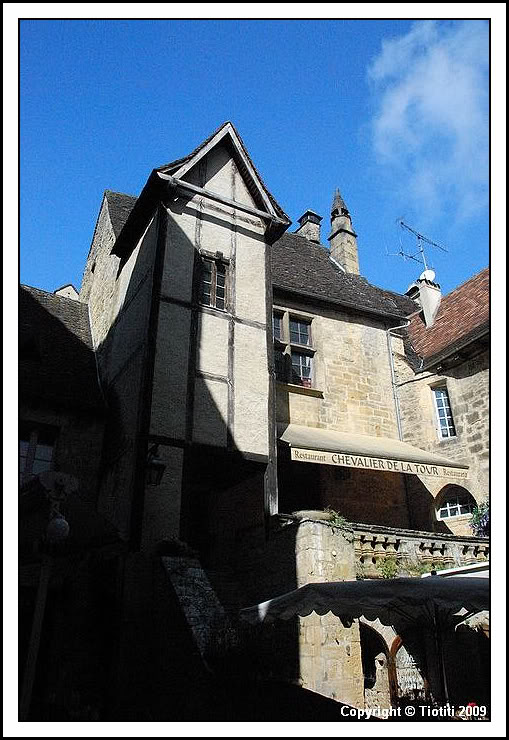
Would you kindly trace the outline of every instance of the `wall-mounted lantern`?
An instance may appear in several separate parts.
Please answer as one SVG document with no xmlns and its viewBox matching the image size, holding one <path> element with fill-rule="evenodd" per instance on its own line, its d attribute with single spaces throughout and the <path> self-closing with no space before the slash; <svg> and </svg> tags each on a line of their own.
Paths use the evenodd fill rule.
<svg viewBox="0 0 509 740">
<path fill-rule="evenodd" d="M 149 449 L 147 456 L 146 473 L 146 484 L 156 486 L 161 483 L 162 477 L 166 468 L 165 464 L 158 454 L 158 445 L 156 444 Z"/>
</svg>

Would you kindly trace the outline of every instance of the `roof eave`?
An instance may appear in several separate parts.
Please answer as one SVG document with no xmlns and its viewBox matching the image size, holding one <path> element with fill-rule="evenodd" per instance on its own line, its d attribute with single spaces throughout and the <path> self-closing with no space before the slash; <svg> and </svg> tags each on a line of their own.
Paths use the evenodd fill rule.
<svg viewBox="0 0 509 740">
<path fill-rule="evenodd" d="M 296 297 L 303 297 L 307 299 L 311 299 L 315 302 L 328 305 L 338 306 L 359 313 L 376 316 L 381 318 L 401 321 L 407 318 L 406 314 L 400 313 L 383 312 L 369 307 L 363 306 L 349 302 L 317 295 L 306 291 L 286 287 L 273 283 L 273 290 Z"/>
<path fill-rule="evenodd" d="M 146 183 L 116 240 L 111 253 L 122 258 L 125 257 L 127 250 L 138 242 L 147 224 L 148 219 L 153 215 L 158 203 L 164 195 L 165 187 L 158 174 L 157 170 L 153 170 L 150 175 Z"/>
<path fill-rule="evenodd" d="M 424 360 L 421 368 L 423 371 L 430 369 L 443 362 L 471 344 L 481 339 L 489 334 L 490 330 L 490 324 L 489 321 L 478 327 L 466 337 L 462 338 L 456 342 L 449 345 L 446 348 Z"/>
</svg>

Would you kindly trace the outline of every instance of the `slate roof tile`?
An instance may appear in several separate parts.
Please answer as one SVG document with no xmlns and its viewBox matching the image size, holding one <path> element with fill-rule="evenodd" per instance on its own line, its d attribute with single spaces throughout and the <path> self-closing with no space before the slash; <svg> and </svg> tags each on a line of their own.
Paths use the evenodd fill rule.
<svg viewBox="0 0 509 740">
<path fill-rule="evenodd" d="M 364 277 L 344 272 L 331 261 L 329 251 L 326 247 L 310 241 L 304 237 L 294 233 L 285 233 L 272 247 L 272 274 L 274 287 L 304 295 L 321 300 L 342 304 L 353 309 L 404 317 L 415 311 L 415 303 L 406 296 L 379 288 L 371 284 Z"/>
<path fill-rule="evenodd" d="M 93 348 L 87 305 L 81 302 L 31 287 L 22 285 L 19 292 L 19 385 L 20 399 L 24 398 L 53 405 L 97 411 L 105 406 L 98 382 L 96 363 Z"/>
<path fill-rule="evenodd" d="M 104 194 L 108 205 L 108 210 L 115 237 L 118 237 L 126 221 L 136 202 L 137 197 L 121 193 L 106 190 Z"/>
</svg>

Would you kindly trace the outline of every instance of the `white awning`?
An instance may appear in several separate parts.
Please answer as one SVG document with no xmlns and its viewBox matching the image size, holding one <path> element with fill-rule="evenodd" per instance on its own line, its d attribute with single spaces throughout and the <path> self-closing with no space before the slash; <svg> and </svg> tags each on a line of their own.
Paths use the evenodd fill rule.
<svg viewBox="0 0 509 740">
<path fill-rule="evenodd" d="M 465 480 L 468 476 L 468 466 L 462 462 L 454 461 L 437 454 L 423 450 L 396 439 L 346 433 L 291 424 L 279 427 L 279 438 L 290 446 L 292 460 L 318 464 L 336 465 L 362 469 L 376 470 L 447 478 L 451 480 Z"/>
<path fill-rule="evenodd" d="M 346 621 L 363 616 L 370 621 L 378 619 L 385 625 L 408 624 L 418 621 L 423 621 L 434 625 L 437 617 L 443 622 L 457 623 L 461 619 L 460 612 L 463 612 L 463 622 L 466 617 L 489 608 L 490 591 L 488 582 L 483 579 L 444 579 L 433 577 L 427 578 L 368 579 L 359 581 L 309 583 L 285 594 L 240 611 L 241 617 L 252 624 L 309 615 L 314 611 L 319 615 L 325 615 L 330 611 Z"/>
<path fill-rule="evenodd" d="M 455 627 L 456 630 L 464 628 L 483 632 L 489 639 L 490 635 L 490 615 L 489 610 L 483 610 L 465 619 Z"/>
</svg>

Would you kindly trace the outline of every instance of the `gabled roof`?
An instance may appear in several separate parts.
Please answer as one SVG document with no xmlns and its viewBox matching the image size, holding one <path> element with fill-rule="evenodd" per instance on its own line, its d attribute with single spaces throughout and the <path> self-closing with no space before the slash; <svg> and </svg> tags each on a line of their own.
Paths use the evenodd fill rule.
<svg viewBox="0 0 509 740">
<path fill-rule="evenodd" d="M 419 314 L 411 319 L 408 333 L 414 350 L 425 362 L 428 367 L 434 357 L 443 357 L 449 350 L 456 350 L 481 336 L 489 331 L 489 268 L 485 268 L 479 273 L 442 298 L 439 310 L 433 326 L 428 329 Z"/>
<path fill-rule="evenodd" d="M 261 207 L 291 224 L 290 219 L 277 202 L 264 183 L 233 123 L 226 121 L 204 141 L 186 157 L 179 159 L 162 166 L 158 167 L 156 171 L 181 179 L 203 156 L 220 143 L 228 148 L 235 160 L 241 174 L 245 180 L 255 201 Z"/>
<path fill-rule="evenodd" d="M 408 297 L 379 288 L 369 283 L 366 278 L 353 274 L 343 272 L 330 258 L 330 250 L 295 233 L 286 233 L 272 246 L 272 276 L 274 289 L 295 293 L 308 298 L 338 304 L 350 309 L 396 317 L 404 317 L 415 311 L 415 303 Z"/>
<path fill-rule="evenodd" d="M 21 285 L 19 293 L 19 383 L 20 401 L 43 402 L 55 407 L 77 408 L 85 410 L 100 410 L 104 408 L 104 401 L 99 387 L 88 314 L 88 306 L 80 301 L 46 292 L 32 287 Z"/>
<path fill-rule="evenodd" d="M 254 165 L 240 137 L 232 123 L 227 121 L 187 156 L 169 163 L 153 170 L 138 198 L 113 194 L 118 203 L 118 209 L 114 216 L 118 223 L 124 223 L 111 252 L 125 259 L 129 251 L 146 226 L 147 220 L 153 213 L 158 201 L 166 196 L 168 185 L 198 192 L 206 196 L 208 191 L 185 181 L 185 177 L 191 168 L 214 147 L 220 144 L 229 150 L 258 208 L 258 215 L 267 216 L 272 239 L 277 238 L 292 222 L 266 187 L 258 171 Z M 219 193 L 208 193 L 212 199 L 222 199 Z M 222 201 L 234 207 L 238 202 L 228 199 Z M 239 203 L 239 207 L 246 209 L 248 205 Z"/>
</svg>

